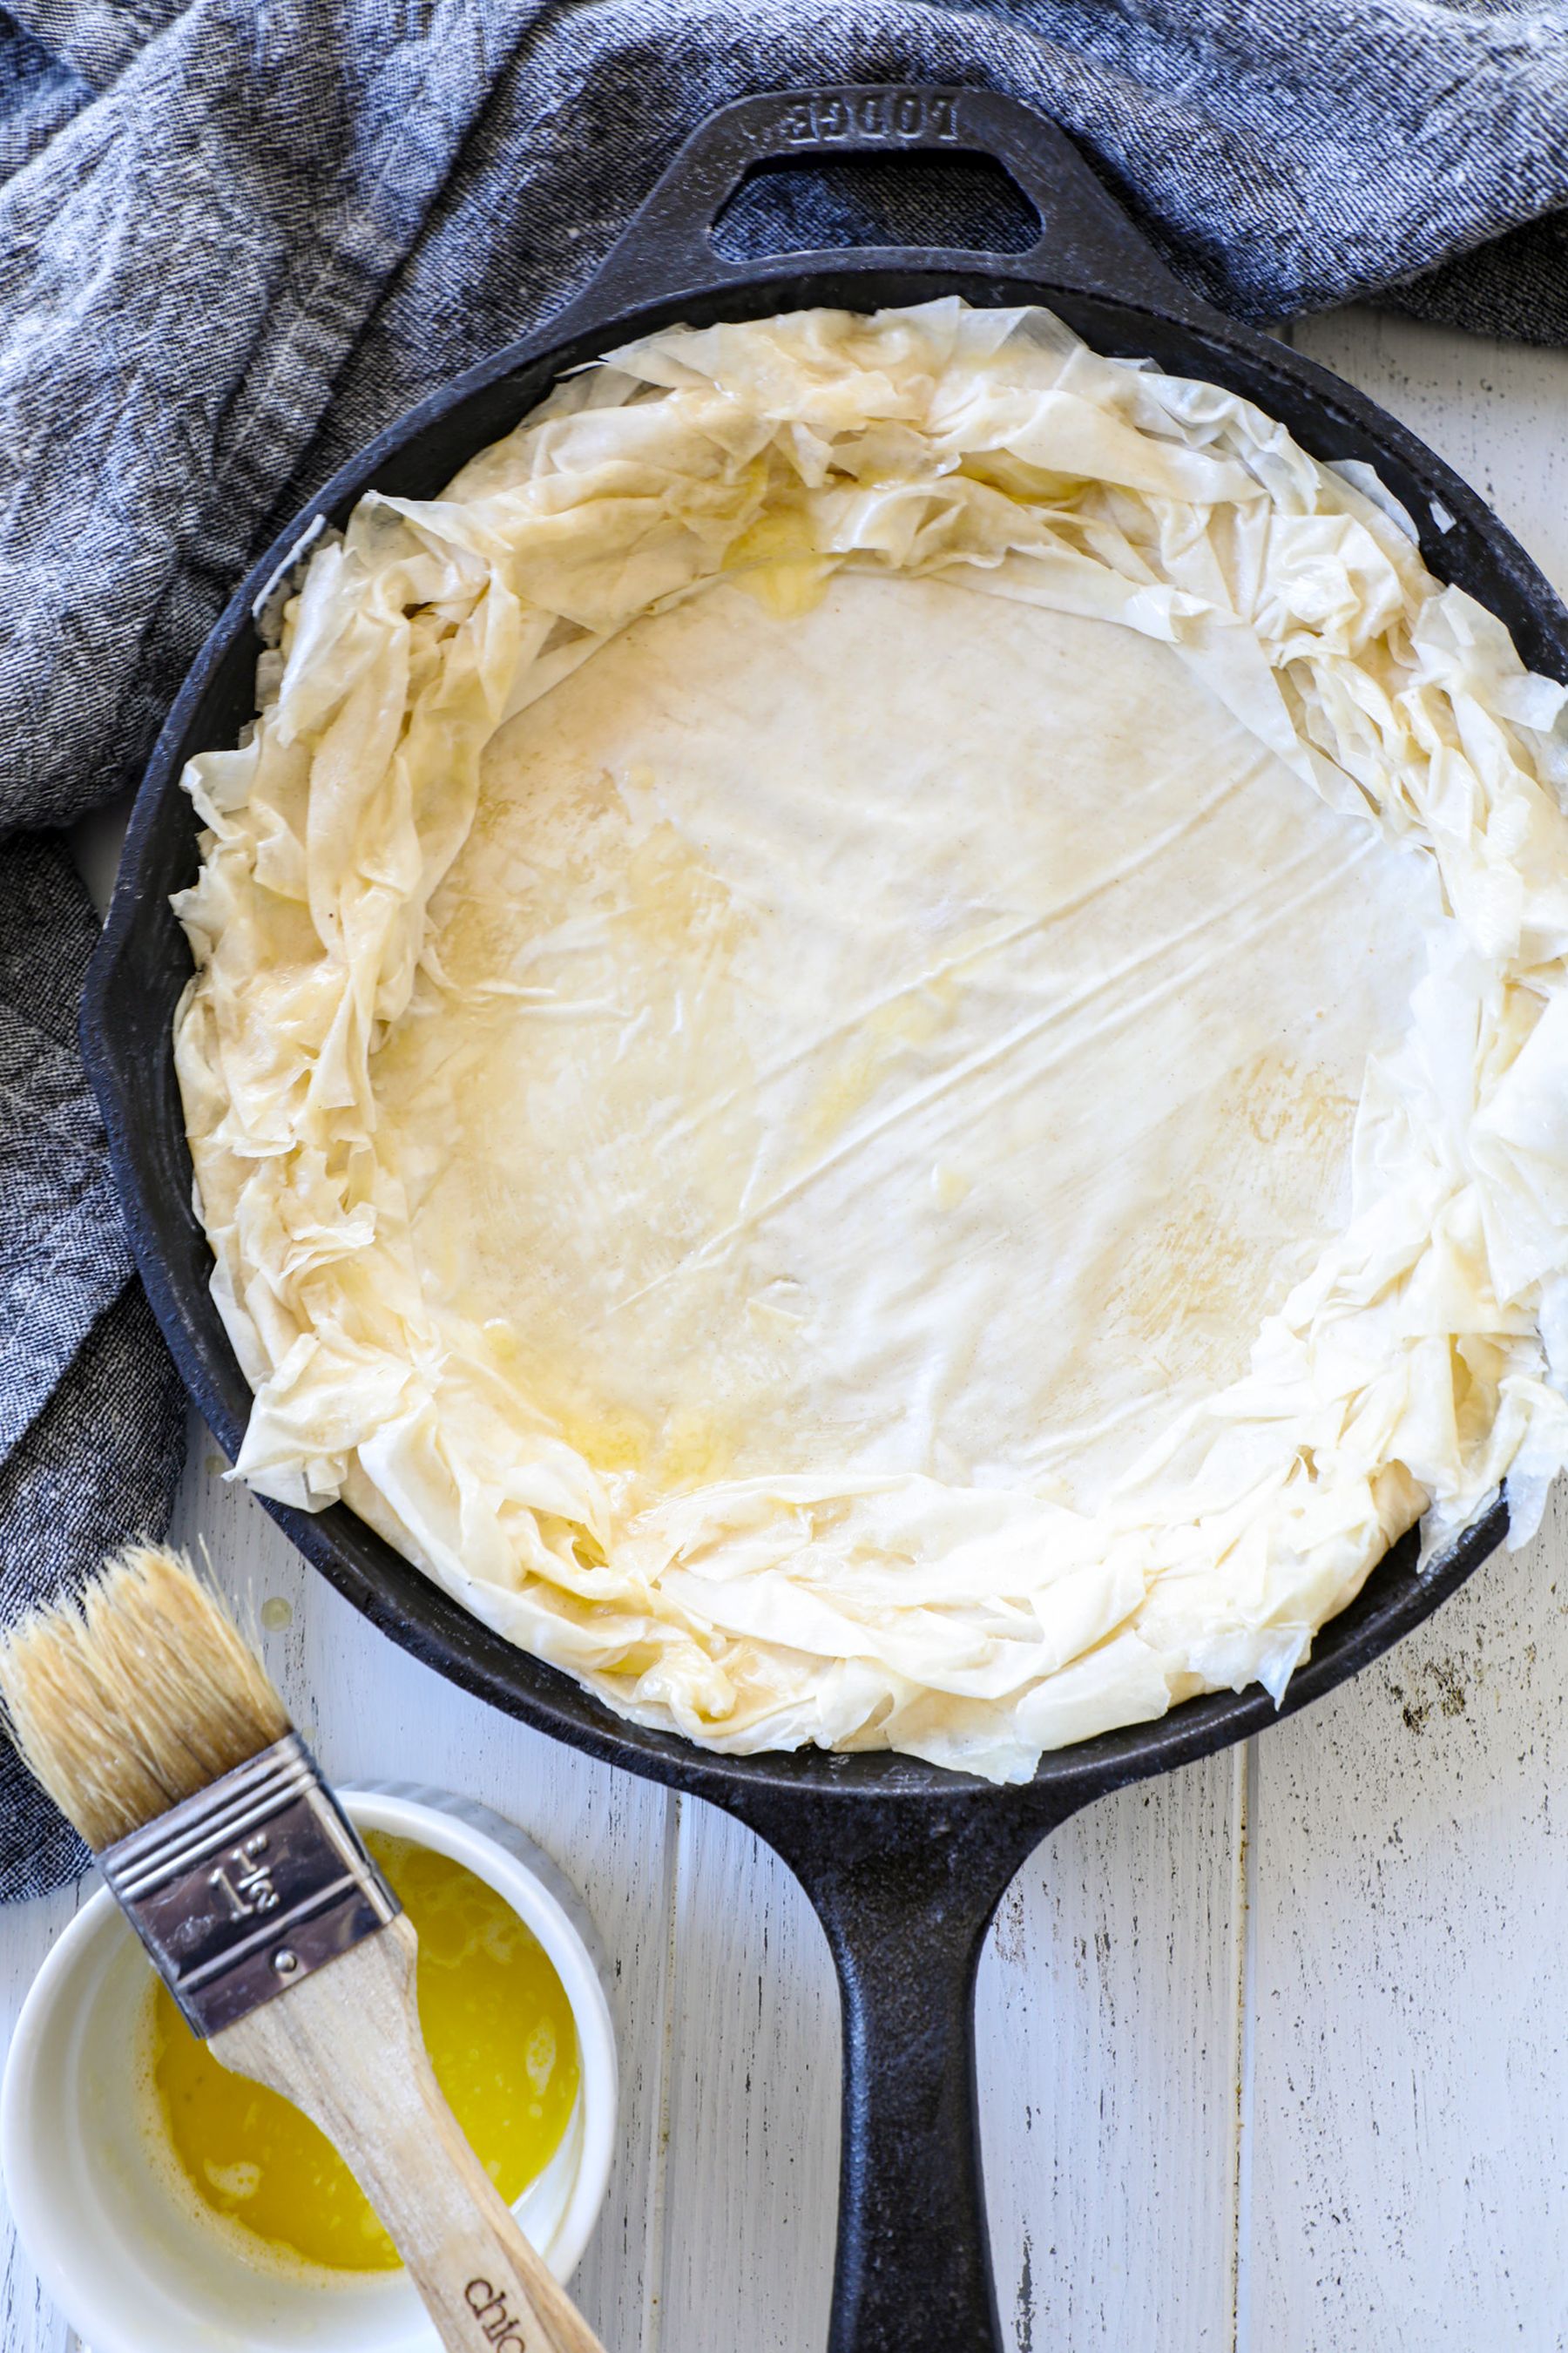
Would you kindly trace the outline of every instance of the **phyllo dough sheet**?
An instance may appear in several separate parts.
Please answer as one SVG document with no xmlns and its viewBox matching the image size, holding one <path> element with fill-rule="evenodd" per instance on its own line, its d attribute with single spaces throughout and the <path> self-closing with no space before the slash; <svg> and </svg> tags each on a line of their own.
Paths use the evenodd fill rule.
<svg viewBox="0 0 1568 2353">
<path fill-rule="evenodd" d="M 1321 467 L 1230 396 L 1093 356 L 1044 313 L 978 313 L 952 302 L 868 322 L 826 313 L 658 338 L 574 383 L 434 502 L 367 500 L 291 600 L 251 742 L 192 765 L 207 830 L 201 882 L 181 902 L 199 965 L 179 1018 L 178 1056 L 217 1296 L 258 1398 L 240 1473 L 308 1506 L 341 1494 L 479 1613 L 636 1716 L 718 1746 L 887 1745 L 1008 1778 L 1051 1746 L 1258 1675 L 1279 1694 L 1314 1632 L 1423 1510 L 1434 1542 L 1475 1516 L 1506 1474 L 1525 1526 L 1568 1432 L 1552 1360 L 1565 1244 L 1562 973 L 1568 835 L 1558 797 L 1560 690 L 1525 675 L 1498 624 L 1426 575 L 1393 501 Z"/>
<path fill-rule="evenodd" d="M 471 834 L 431 905 L 431 949 L 406 1017 L 372 1065 L 384 1155 L 405 1187 L 429 1308 L 489 1350 L 594 1460 L 635 1476 L 643 1503 L 699 1481 L 842 1468 L 1037 1490 L 1089 1506 L 1185 1404 L 1244 1373 L 1255 1335 L 1348 1215 L 1351 1132 L 1369 1050 L 1398 1041 L 1438 902 L 1432 865 L 1317 803 L 1161 646 L 1100 621 L 1001 604 L 945 582 L 847 575 L 808 613 L 784 618 L 730 584 L 629 630 L 490 743 Z"/>
</svg>

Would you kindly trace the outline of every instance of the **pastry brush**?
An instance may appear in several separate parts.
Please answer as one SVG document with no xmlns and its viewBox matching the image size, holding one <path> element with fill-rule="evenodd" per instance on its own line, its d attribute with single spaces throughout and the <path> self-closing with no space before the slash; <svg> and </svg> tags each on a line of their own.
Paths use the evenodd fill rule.
<svg viewBox="0 0 1568 2353">
<path fill-rule="evenodd" d="M 18 1748 L 37 1778 L 96 1852 L 104 1877 L 187 2021 L 223 2063 L 290 2098 L 334 2142 L 389 2232 L 448 2353 L 603 2353 L 596 2339 L 524 2236 L 452 2116 L 428 2063 L 416 2006 L 416 1932 L 360 1841 L 230 1613 L 184 1561 L 168 1550 L 137 1547 L 107 1563 L 80 1601 L 37 1611 L 0 1642 L 0 1702 Z"/>
</svg>

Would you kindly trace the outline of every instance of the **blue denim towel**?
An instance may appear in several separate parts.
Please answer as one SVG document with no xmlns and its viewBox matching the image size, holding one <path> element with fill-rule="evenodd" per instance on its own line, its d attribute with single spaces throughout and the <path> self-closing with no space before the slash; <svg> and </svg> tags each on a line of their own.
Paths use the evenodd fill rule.
<svg viewBox="0 0 1568 2353">
<path fill-rule="evenodd" d="M 0 22 L 0 1615 L 79 1579 L 109 1545 L 164 1522 L 179 1462 L 177 1391 L 131 1270 L 73 1039 L 92 917 L 55 833 L 133 780 L 181 675 L 254 553 L 346 454 L 435 384 L 546 314 L 584 280 L 687 130 L 734 95 L 842 79 L 991 83 L 1033 101 L 1067 127 L 1173 267 L 1223 309 L 1267 320 L 1369 293 L 1405 311 L 1547 343 L 1568 334 L 1568 0 L 18 0 Z M 989 240 L 997 196 L 983 174 L 919 166 L 761 182 L 731 223 L 742 244 Z M 0 1897 L 43 1890 L 79 1867 L 80 1852 L 0 1747 Z"/>
</svg>

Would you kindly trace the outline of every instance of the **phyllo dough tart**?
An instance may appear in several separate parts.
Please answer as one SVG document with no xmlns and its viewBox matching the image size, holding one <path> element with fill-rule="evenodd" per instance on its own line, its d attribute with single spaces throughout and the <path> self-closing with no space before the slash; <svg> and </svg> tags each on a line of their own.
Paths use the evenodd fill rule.
<svg viewBox="0 0 1568 2353">
<path fill-rule="evenodd" d="M 1568 849 L 1561 687 L 1526 672 L 1499 622 L 1425 569 L 1408 518 L 1365 468 L 1322 466 L 1256 407 L 1212 385 L 1094 354 L 1050 314 L 944 302 L 868 317 L 823 311 L 656 335 L 578 375 L 426 502 L 369 494 L 294 575 L 244 744 L 192 762 L 203 866 L 178 904 L 197 966 L 176 1017 L 177 1062 L 216 1300 L 256 1398 L 237 1474 L 307 1510 L 340 1497 L 474 1613 L 629 1716 L 719 1749 L 888 1746 L 1004 1780 L 1027 1777 L 1043 1751 L 1258 1680 L 1279 1698 L 1318 1630 L 1416 1519 L 1439 1546 L 1507 1487 L 1518 1542 L 1568 1450 Z"/>
</svg>

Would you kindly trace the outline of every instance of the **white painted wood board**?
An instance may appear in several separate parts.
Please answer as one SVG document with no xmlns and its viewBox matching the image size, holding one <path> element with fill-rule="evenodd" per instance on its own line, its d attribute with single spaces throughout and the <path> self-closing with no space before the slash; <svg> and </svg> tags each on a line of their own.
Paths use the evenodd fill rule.
<svg viewBox="0 0 1568 2353">
<path fill-rule="evenodd" d="M 1243 1752 L 1206 1759 L 1162 1779 L 1113 1794 L 1059 1830 L 1016 1877 L 1002 1905 L 981 1970 L 977 2018 L 984 2153 L 998 2299 L 1020 2353 L 1114 2353 L 1146 2345 L 1165 2353 L 1219 2353 L 1233 2343 L 1239 2012 Z"/>
<path fill-rule="evenodd" d="M 1496 1556 L 1425 1627 L 1355 1682 L 1257 1745 L 1245 1996 L 1248 2058 L 1241 2173 L 1248 2231 L 1240 2247 L 1242 2346 L 1263 2353 L 1477 2352 L 1511 2343 L 1542 2353 L 1568 2343 L 1568 2248 L 1560 2232 L 1568 2183 L 1568 1746 L 1561 1731 L 1568 1671 L 1568 1514 L 1561 1491 L 1540 1539 L 1519 1555 Z M 1353 311 L 1297 327 L 1298 345 L 1368 389 L 1481 490 L 1561 592 L 1568 591 L 1568 354 L 1502 347 Z"/>
<path fill-rule="evenodd" d="M 1556 1726 L 1568 1670 L 1568 1578 L 1553 1591 L 1568 1529 L 1561 1516 L 1526 1554 L 1496 1561 L 1394 1657 L 1256 1746 L 1111 1799 L 1056 1834 L 1005 1898 L 981 1975 L 978 2049 L 988 2188 L 1001 2303 L 1018 2353 L 1159 2347 L 1161 2353 L 1474 2353 L 1509 2342 L 1540 2353 L 1568 2343 L 1568 2254 L 1552 2226 L 1565 2200 L 1568 1919 L 1559 1820 L 1568 1820 L 1568 1759 Z M 437 1679 L 370 1629 L 295 1556 L 257 1505 L 213 1475 L 210 1442 L 197 1433 L 182 1505 L 181 1533 L 205 1536 L 227 1582 L 290 1602 L 293 1622 L 267 1641 L 284 1694 L 335 1774 L 427 1779 L 481 1798 L 526 1824 L 585 1893 L 612 1960 L 623 2073 L 621 2148 L 609 2206 L 577 2284 L 610 2353 L 821 2353 L 837 2189 L 837 2005 L 825 1941 L 790 1875 L 737 1825 L 549 1745 Z M 1298 328 L 1296 340 L 1404 417 L 1489 497 L 1560 586 L 1568 586 L 1568 355 L 1519 352 L 1352 311 Z M 0 2230 L 2 2353 L 66 2353 L 67 2333 Z M 75 1897 L 0 1913 L 0 2037 Z"/>
</svg>

